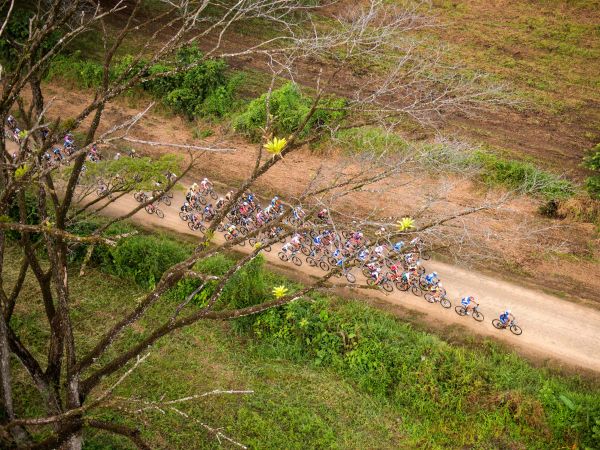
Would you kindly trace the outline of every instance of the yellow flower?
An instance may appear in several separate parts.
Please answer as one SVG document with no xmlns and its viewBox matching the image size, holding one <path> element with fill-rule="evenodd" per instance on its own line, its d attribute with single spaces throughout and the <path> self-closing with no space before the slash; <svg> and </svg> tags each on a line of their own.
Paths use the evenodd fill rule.
<svg viewBox="0 0 600 450">
<path fill-rule="evenodd" d="M 280 154 L 287 144 L 287 142 L 286 138 L 282 138 L 280 139 L 276 137 L 264 144 L 264 147 L 267 151 L 275 156 Z"/>
<path fill-rule="evenodd" d="M 282 285 L 281 286 L 277 286 L 273 288 L 272 292 L 276 299 L 279 299 L 283 297 L 287 294 L 288 290 L 288 288 Z"/>
<path fill-rule="evenodd" d="M 403 231 L 414 228 L 414 221 L 413 219 L 408 217 L 404 217 L 396 223 L 399 230 L 399 231 Z"/>
</svg>

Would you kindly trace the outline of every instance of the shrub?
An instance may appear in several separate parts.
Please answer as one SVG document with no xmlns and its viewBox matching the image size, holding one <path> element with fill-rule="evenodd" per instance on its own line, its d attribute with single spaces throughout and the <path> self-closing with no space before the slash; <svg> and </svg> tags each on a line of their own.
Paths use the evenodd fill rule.
<svg viewBox="0 0 600 450">
<path fill-rule="evenodd" d="M 312 100 L 308 97 L 302 95 L 295 84 L 287 83 L 280 88 L 272 91 L 270 99 L 270 113 L 273 117 L 273 130 L 276 136 L 286 136 L 296 131 L 310 111 Z M 250 102 L 243 113 L 237 116 L 234 121 L 234 128 L 252 140 L 257 142 L 262 136 L 262 128 L 266 123 L 266 111 L 267 93 Z M 344 118 L 345 113 L 341 110 L 344 106 L 346 100 L 331 98 L 322 99 L 318 108 L 299 135 L 304 136 L 311 130 L 331 124 Z"/>
<path fill-rule="evenodd" d="M 564 199 L 572 196 L 575 192 L 575 188 L 571 182 L 562 178 L 557 175 L 541 170 L 531 163 L 505 159 L 494 154 L 478 150 L 473 153 L 471 157 L 471 162 L 482 166 L 482 177 L 485 182 L 496 185 L 503 185 L 520 191 L 524 193 L 529 193 L 539 195 L 548 199 Z"/>
<path fill-rule="evenodd" d="M 407 142 L 397 134 L 387 132 L 386 130 L 376 127 L 366 127 L 364 128 L 354 128 L 338 132 L 336 137 L 340 142 L 344 150 L 350 153 L 370 152 L 379 155 L 385 153 L 389 154 L 406 152 L 409 146 Z"/>
<path fill-rule="evenodd" d="M 116 247 L 108 247 L 106 251 L 98 255 L 103 269 L 115 275 L 133 280 L 140 285 L 146 287 L 152 287 L 169 267 L 184 260 L 191 252 L 189 247 L 163 236 L 149 235 L 137 235 L 120 241 Z"/>
<path fill-rule="evenodd" d="M 584 158 L 583 166 L 595 172 L 595 174 L 587 178 L 585 184 L 587 190 L 592 198 L 600 200 L 600 142 L 590 151 L 589 155 Z"/>
</svg>

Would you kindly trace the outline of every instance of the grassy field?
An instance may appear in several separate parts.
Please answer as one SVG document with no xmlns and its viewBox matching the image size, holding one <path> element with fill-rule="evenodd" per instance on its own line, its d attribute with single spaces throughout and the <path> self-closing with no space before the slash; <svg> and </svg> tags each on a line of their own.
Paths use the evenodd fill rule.
<svg viewBox="0 0 600 450">
<path fill-rule="evenodd" d="M 433 0 L 433 10 L 446 26 L 439 32 L 433 30 L 439 39 L 450 44 L 450 53 L 457 60 L 475 69 L 494 74 L 500 80 L 508 82 L 522 98 L 539 109 L 557 114 L 572 110 L 593 114 L 596 120 L 600 119 L 597 102 L 600 83 L 600 65 L 596 64 L 600 56 L 600 29 L 598 25 L 600 16 L 600 2 L 596 0 L 546 0 L 533 2 L 522 0 L 508 2 L 502 1 L 469 0 L 465 1 Z"/>
<path fill-rule="evenodd" d="M 581 439 L 594 439 L 589 426 L 581 423 L 581 412 L 600 402 L 600 389 L 592 382 L 573 377 L 561 377 L 536 368 L 487 340 L 469 348 L 454 345 L 360 302 L 317 296 L 313 302 L 303 302 L 235 323 L 204 322 L 185 329 L 151 347 L 149 358 L 114 392 L 117 397 L 149 400 L 173 399 L 218 389 L 250 389 L 254 394 L 211 396 L 178 405 L 188 419 L 173 411 L 125 414 L 125 418 L 99 408 L 93 416 L 142 427 L 144 437 L 157 448 L 217 448 L 219 443 L 206 432 L 201 423 L 220 428 L 232 438 L 254 448 L 434 448 L 466 446 L 472 448 L 555 448 L 576 446 Z M 73 316 L 79 353 L 83 353 L 114 320 L 131 308 L 144 290 L 131 281 L 114 277 L 96 268 L 83 278 L 71 274 L 72 299 L 76 299 Z M 37 356 L 43 353 L 48 330 L 42 325 L 43 309 L 33 284 L 28 280 L 12 324 Z M 267 296 L 273 284 L 287 283 L 292 290 L 295 285 L 258 267 L 254 273 L 241 274 L 228 294 L 234 302 L 239 300 L 237 293 L 259 284 Z M 174 299 L 167 297 L 149 312 L 147 319 L 128 330 L 115 348 L 136 342 L 173 307 Z M 21 368 L 15 364 L 17 409 L 19 415 L 32 415 L 41 410 L 38 396 L 27 385 Z M 86 448 L 125 448 L 130 444 L 99 432 L 88 433 Z M 10 284 L 18 269 L 13 251 L 8 252 L 4 279 Z M 228 265 L 227 259 L 221 259 L 216 266 Z"/>
</svg>

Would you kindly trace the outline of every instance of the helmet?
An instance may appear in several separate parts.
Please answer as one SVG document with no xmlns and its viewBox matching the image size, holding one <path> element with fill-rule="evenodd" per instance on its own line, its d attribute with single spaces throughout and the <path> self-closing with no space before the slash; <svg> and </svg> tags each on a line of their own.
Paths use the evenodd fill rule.
<svg viewBox="0 0 600 450">
<path fill-rule="evenodd" d="M 204 177 L 206 178 L 203 178 L 203 181 L 208 181 L 208 178 Z"/>
<path fill-rule="evenodd" d="M 510 314 L 511 312 L 511 310 L 510 309 L 506 309 L 505 312 L 505 314 Z"/>
<path fill-rule="evenodd" d="M 436 277 L 437 277 L 438 273 L 437 275 L 437 272 L 433 271 L 435 272 L 432 272 L 432 275 Z"/>
</svg>

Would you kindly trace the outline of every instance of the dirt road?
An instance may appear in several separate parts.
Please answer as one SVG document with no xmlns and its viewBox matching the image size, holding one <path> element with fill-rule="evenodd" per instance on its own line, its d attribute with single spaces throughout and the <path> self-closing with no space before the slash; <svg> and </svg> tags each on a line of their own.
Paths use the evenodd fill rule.
<svg viewBox="0 0 600 450">
<path fill-rule="evenodd" d="M 451 309 L 446 310 L 438 304 L 429 304 L 421 297 L 396 291 L 390 294 L 370 290 L 356 292 L 357 296 L 372 296 L 423 313 L 431 320 L 447 325 L 458 324 L 467 328 L 470 332 L 499 339 L 523 354 L 530 355 L 600 372 L 600 311 L 502 281 L 478 273 L 435 261 L 427 261 L 425 265 L 429 271 L 436 270 L 443 281 L 453 304 Z M 155 226 L 190 235 L 195 235 L 178 216 L 178 208 L 183 202 L 183 194 L 176 192 L 172 207 L 161 205 L 166 217 L 161 219 L 142 210 L 132 218 L 141 226 Z M 454 311 L 457 300 L 465 295 L 474 295 L 479 301 L 486 320 L 478 324 L 470 317 L 459 317 Z M 491 320 L 507 307 L 511 308 L 524 332 L 521 336 L 514 336 L 507 330 L 499 331 L 492 326 Z M 108 206 L 103 212 L 112 216 L 127 213 L 138 204 L 130 195 Z M 304 276 L 323 273 L 304 264 L 298 268 L 287 262 L 288 267 L 295 269 Z M 264 254 L 268 263 L 279 266 L 283 264 L 277 257 L 278 246 L 274 246 L 273 251 Z M 249 245 L 236 248 L 243 252 L 249 250 Z M 222 233 L 217 233 L 216 239 L 222 240 Z"/>
</svg>

